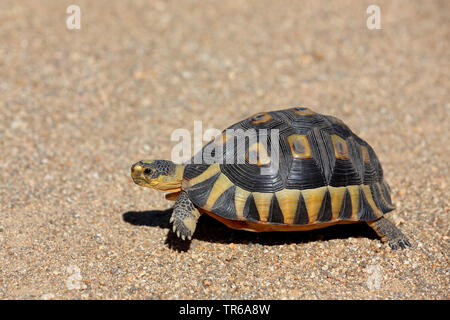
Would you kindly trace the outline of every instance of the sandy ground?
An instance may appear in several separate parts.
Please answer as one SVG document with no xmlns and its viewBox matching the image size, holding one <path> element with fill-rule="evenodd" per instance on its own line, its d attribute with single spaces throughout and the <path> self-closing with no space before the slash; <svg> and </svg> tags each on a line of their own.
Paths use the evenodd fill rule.
<svg viewBox="0 0 450 320">
<path fill-rule="evenodd" d="M 377 1 L 381 9 L 381 30 L 369 30 L 366 25 L 368 1 L 217 1 L 0 1 L 0 299 L 431 299 L 449 299 L 449 103 L 449 1 Z M 180 242 L 170 230 L 171 204 L 160 193 L 134 185 L 129 175 L 130 164 L 143 158 L 170 158 L 174 144 L 169 137 L 177 127 L 193 131 L 194 120 L 202 120 L 204 128 L 222 129 L 256 112 L 306 104 L 318 112 L 338 116 L 374 147 L 382 163 L 398 209 L 388 215 L 413 242 L 411 250 L 393 252 L 365 225 L 338 226 L 311 232 L 259 234 L 231 230 L 209 217 L 202 217 L 191 243 Z M 81 7 L 81 30 L 66 29 L 66 8 L 73 3 Z"/>
</svg>

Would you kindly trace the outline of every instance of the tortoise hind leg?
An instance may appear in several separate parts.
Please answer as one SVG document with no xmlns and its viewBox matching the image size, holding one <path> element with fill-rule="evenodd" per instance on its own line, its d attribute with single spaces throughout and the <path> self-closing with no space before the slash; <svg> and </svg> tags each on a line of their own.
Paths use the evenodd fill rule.
<svg viewBox="0 0 450 320">
<path fill-rule="evenodd" d="M 200 213 L 191 201 L 185 191 L 182 191 L 176 200 L 173 213 L 171 219 L 170 217 L 170 222 L 173 222 L 173 232 L 175 233 L 184 240 L 187 238 L 190 240 L 196 228 L 197 221 L 200 216 Z"/>
<path fill-rule="evenodd" d="M 368 221 L 367 224 L 381 237 L 382 241 L 387 241 L 389 245 L 393 250 L 397 250 L 399 247 L 403 249 L 407 246 L 411 246 L 411 245 L 407 238 L 392 222 L 385 218 L 383 216 L 377 220 L 373 221 Z"/>
</svg>

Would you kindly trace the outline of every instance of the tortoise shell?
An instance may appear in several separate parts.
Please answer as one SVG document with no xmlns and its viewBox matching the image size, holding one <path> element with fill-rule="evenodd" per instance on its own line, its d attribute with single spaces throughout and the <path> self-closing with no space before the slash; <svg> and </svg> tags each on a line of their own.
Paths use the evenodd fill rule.
<svg viewBox="0 0 450 320">
<path fill-rule="evenodd" d="M 232 228 L 253 231 L 283 231 L 315 229 L 338 223 L 347 223 L 376 220 L 384 214 L 394 209 L 390 196 L 390 188 L 384 180 L 382 167 L 373 149 L 363 140 L 356 135 L 340 120 L 334 117 L 316 113 L 309 109 L 300 107 L 290 109 L 259 113 L 235 124 L 223 131 L 222 136 L 206 145 L 195 163 L 187 164 L 184 171 L 182 186 L 193 203 L 202 211 L 212 216 Z M 257 139 L 246 138 L 240 149 L 237 135 L 228 134 L 231 128 L 236 132 L 255 132 Z M 275 131 L 278 135 L 278 139 L 272 138 Z M 278 166 L 270 169 L 276 161 Z M 252 152 L 254 161 L 250 161 Z M 239 157 L 244 160 L 239 162 Z"/>
</svg>

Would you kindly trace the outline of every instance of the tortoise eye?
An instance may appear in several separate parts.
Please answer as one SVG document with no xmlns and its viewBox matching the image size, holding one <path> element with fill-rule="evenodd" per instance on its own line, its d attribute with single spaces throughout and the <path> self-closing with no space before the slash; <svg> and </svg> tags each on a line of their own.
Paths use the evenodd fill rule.
<svg viewBox="0 0 450 320">
<path fill-rule="evenodd" d="M 145 176 L 146 175 L 150 175 L 152 173 L 152 169 L 148 168 L 147 167 L 144 171 Z"/>
</svg>

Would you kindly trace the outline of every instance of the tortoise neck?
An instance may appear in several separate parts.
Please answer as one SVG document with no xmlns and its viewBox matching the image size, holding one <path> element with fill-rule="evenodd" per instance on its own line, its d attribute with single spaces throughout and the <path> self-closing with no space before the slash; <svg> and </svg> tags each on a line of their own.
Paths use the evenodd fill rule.
<svg viewBox="0 0 450 320">
<path fill-rule="evenodd" d="M 154 180 L 155 182 L 152 187 L 161 191 L 166 192 L 176 192 L 181 191 L 182 185 L 183 176 L 185 165 L 174 165 L 174 169 L 172 169 L 170 173 L 165 175 L 161 175 Z"/>
<path fill-rule="evenodd" d="M 184 172 L 185 168 L 185 165 L 183 164 L 177 164 L 179 165 L 175 165 L 175 169 L 174 178 L 175 180 L 180 181 L 180 186 L 183 179 Z"/>
</svg>

